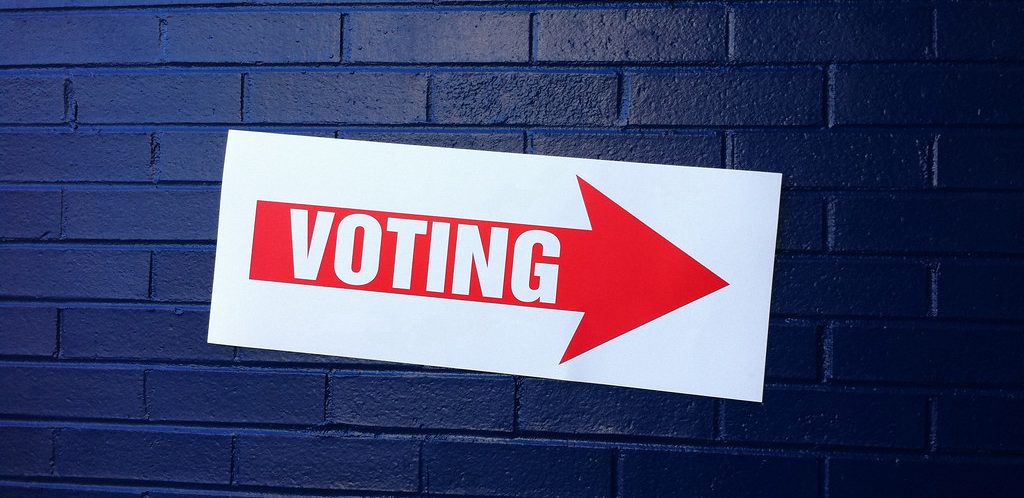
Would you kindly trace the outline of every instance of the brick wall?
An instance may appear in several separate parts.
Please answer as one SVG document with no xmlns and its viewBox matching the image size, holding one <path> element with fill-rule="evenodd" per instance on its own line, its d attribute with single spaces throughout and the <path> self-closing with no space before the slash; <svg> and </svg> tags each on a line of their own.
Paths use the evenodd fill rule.
<svg viewBox="0 0 1024 498">
<path fill-rule="evenodd" d="M 737 2 L 638 3 L 448 0 L 314 5 L 277 0 L 255 6 L 229 0 L 161 0 L 154 8 L 132 0 L 4 0 L 0 15 L 0 496 L 58 496 L 443 495 L 793 497 L 1019 496 L 1024 486 L 1024 55 L 1024 6 L 998 2 L 817 3 Z M 783 172 L 784 198 L 763 404 L 210 345 L 205 343 L 222 151 L 227 127 L 324 136 L 518 152 Z"/>
</svg>

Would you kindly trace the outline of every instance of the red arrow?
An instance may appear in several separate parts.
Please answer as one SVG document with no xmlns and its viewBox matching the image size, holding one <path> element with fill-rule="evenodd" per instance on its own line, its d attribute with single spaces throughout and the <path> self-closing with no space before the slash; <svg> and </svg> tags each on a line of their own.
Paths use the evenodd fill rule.
<svg viewBox="0 0 1024 498">
<path fill-rule="evenodd" d="M 587 230 L 537 226 L 356 209 L 257 201 L 250 279 L 256 280 L 333 287 L 510 305 L 536 307 L 585 312 L 561 359 L 563 363 L 634 329 L 726 286 L 726 282 L 585 181 L 578 177 L 579 184 L 592 228 Z M 534 246 L 534 262 L 556 264 L 559 268 L 557 294 L 554 303 L 522 302 L 514 296 L 510 286 L 511 254 L 506 255 L 502 293 L 497 297 L 485 295 L 481 288 L 479 267 L 474 269 L 477 280 L 471 280 L 467 295 L 451 291 L 456 240 L 447 240 L 447 259 L 443 262 L 446 278 L 443 290 L 438 292 L 428 290 L 427 282 L 431 240 L 438 225 L 454 238 L 457 224 L 477 227 L 492 264 L 496 254 L 486 234 L 507 230 L 509 236 L 504 251 L 511 253 L 511 245 L 525 231 L 542 230 L 555 235 L 562 246 L 558 258 L 544 258 Z M 422 222 L 430 229 L 415 237 L 409 288 L 395 288 L 397 234 L 380 229 L 379 269 L 370 282 L 354 285 L 344 282 L 335 272 L 334 260 L 339 222 L 353 214 L 367 215 L 384 228 L 392 218 Z M 307 251 L 323 248 L 316 278 L 297 278 L 293 255 L 291 214 L 295 209 L 306 214 Z M 321 217 L 318 213 L 328 213 L 332 219 L 326 245 L 315 243 L 316 224 Z M 356 233 L 347 243 L 354 244 L 352 270 L 361 264 L 366 236 L 366 230 Z"/>
</svg>

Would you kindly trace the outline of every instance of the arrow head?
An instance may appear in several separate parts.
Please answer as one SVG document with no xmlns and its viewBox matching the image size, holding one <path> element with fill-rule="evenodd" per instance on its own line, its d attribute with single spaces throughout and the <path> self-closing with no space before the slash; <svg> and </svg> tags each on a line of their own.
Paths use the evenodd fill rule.
<svg viewBox="0 0 1024 498">
<path fill-rule="evenodd" d="M 574 309 L 584 311 L 584 316 L 569 343 L 560 363 L 567 361 L 666 314 L 725 287 L 729 284 L 581 178 L 577 177 L 592 227 L 590 231 L 579 231 L 578 239 L 571 242 L 573 255 L 563 260 L 563 277 L 568 286 L 562 292 L 561 301 Z"/>
</svg>

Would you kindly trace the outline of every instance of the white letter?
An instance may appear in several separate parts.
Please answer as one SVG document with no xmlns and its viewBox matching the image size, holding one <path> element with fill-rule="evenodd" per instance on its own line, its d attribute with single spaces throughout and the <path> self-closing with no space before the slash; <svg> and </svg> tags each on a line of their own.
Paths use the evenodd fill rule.
<svg viewBox="0 0 1024 498">
<path fill-rule="evenodd" d="M 444 292 L 447 267 L 449 239 L 450 235 L 450 224 L 446 222 L 431 222 L 431 228 L 427 283 L 426 287 L 427 291 L 436 292 Z"/>
<path fill-rule="evenodd" d="M 509 229 L 500 227 L 493 227 L 490 234 L 489 255 L 484 253 L 480 232 L 478 226 L 459 224 L 456 243 L 452 292 L 455 294 L 468 295 L 470 291 L 471 268 L 475 265 L 482 295 L 486 297 L 501 298 L 503 294 L 504 274 L 507 251 L 508 235 Z"/>
<path fill-rule="evenodd" d="M 342 282 L 351 285 L 364 285 L 372 281 L 378 273 L 382 234 L 379 222 L 374 218 L 365 214 L 352 214 L 342 219 L 338 228 L 336 252 L 334 265 L 336 274 Z M 360 263 L 358 272 L 352 270 L 353 264 L 355 233 L 357 228 L 363 228 L 363 240 Z"/>
<path fill-rule="evenodd" d="M 317 279 L 334 217 L 334 212 L 317 212 L 314 225 L 313 235 L 311 241 L 308 234 L 308 211 L 300 209 L 290 209 L 294 277 L 298 279 L 311 280 Z"/>
<path fill-rule="evenodd" d="M 393 278 L 393 287 L 397 289 L 411 289 L 411 278 L 416 235 L 427 234 L 427 222 L 422 220 L 415 220 L 396 218 L 389 218 L 387 222 L 387 230 L 397 234 L 395 257 L 395 262 Z"/>
<path fill-rule="evenodd" d="M 548 232 L 539 230 L 531 230 L 523 233 L 518 237 L 515 243 L 511 275 L 511 289 L 514 296 L 522 302 L 529 302 L 538 301 L 545 303 L 554 303 L 557 289 L 558 266 L 556 264 L 538 263 L 534 266 L 533 274 L 539 278 L 538 288 L 534 289 L 530 285 L 534 245 L 541 245 L 541 255 L 545 257 L 558 257 L 560 253 L 560 242 L 554 235 Z"/>
</svg>

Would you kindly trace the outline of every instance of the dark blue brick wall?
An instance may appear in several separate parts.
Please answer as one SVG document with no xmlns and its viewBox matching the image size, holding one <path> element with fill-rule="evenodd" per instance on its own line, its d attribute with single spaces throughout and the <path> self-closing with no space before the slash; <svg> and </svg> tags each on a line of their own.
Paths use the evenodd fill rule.
<svg viewBox="0 0 1024 498">
<path fill-rule="evenodd" d="M 0 497 L 505 496 L 907 497 L 1020 496 L 1024 484 L 1024 122 L 1024 7 L 1009 1 L 688 1 L 674 2 L 431 0 L 268 0 L 3 0 L 0 8 Z M 209 345 L 206 339 L 225 130 L 231 127 L 307 135 L 537 154 L 782 172 L 784 184 L 763 404 L 322 356 Z"/>
</svg>

